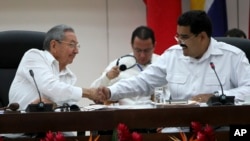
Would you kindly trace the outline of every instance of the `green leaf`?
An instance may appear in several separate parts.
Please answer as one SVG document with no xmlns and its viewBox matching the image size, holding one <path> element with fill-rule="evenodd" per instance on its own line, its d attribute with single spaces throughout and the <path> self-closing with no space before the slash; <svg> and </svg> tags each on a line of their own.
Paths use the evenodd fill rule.
<svg viewBox="0 0 250 141">
<path fill-rule="evenodd" d="M 118 141 L 118 136 L 117 129 L 114 129 L 113 132 L 112 137 L 112 141 Z"/>
</svg>

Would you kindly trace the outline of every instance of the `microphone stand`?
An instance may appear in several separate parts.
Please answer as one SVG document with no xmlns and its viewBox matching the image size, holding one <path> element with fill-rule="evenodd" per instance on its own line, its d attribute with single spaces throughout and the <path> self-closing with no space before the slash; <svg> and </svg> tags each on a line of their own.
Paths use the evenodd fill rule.
<svg viewBox="0 0 250 141">
<path fill-rule="evenodd" d="M 215 95 L 209 98 L 207 102 L 208 107 L 209 106 L 220 105 L 234 105 L 234 98 L 236 97 L 232 96 L 226 96 L 224 93 L 221 81 L 220 80 L 215 69 L 215 66 L 213 62 L 210 62 L 210 66 L 214 72 L 218 81 L 220 85 L 222 94 L 219 96 L 215 96 Z"/>
<path fill-rule="evenodd" d="M 37 89 L 40 101 L 38 104 L 29 104 L 26 109 L 25 111 L 28 112 L 52 112 L 53 110 L 53 104 L 49 103 L 47 104 L 46 102 L 46 105 L 43 101 L 42 103 L 41 96 L 41 95 L 36 82 L 34 77 L 34 73 L 33 70 L 29 70 L 29 72 L 31 76 L 32 77 L 35 84 L 36 89 Z"/>
</svg>

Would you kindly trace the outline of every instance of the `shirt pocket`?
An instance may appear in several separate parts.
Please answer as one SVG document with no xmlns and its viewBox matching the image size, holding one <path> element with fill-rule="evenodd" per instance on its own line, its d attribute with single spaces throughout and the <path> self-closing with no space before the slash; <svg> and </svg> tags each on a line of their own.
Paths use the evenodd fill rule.
<svg viewBox="0 0 250 141">
<path fill-rule="evenodd" d="M 224 87 L 225 89 L 226 81 L 226 76 L 224 75 L 219 74 L 218 77 L 219 75 L 219 81 L 218 78 L 214 75 L 216 74 L 210 74 L 206 75 L 204 83 L 204 89 L 209 92 L 213 92 L 216 91 L 221 90 L 220 81 L 223 89 Z"/>
<path fill-rule="evenodd" d="M 187 82 L 188 76 L 187 74 L 175 73 L 168 73 L 166 77 L 166 79 L 168 82 L 168 87 L 172 93 L 171 94 L 172 96 L 177 97 L 181 95 L 182 93 L 183 92 L 184 92 L 186 88 L 186 84 Z"/>
<path fill-rule="evenodd" d="M 220 86 L 220 81 L 222 85 L 224 85 L 226 81 L 226 77 L 223 75 L 219 75 L 219 78 L 216 77 L 215 74 L 208 74 L 207 76 L 206 74 L 205 82 L 204 80 L 205 85 L 210 86 Z"/>
</svg>

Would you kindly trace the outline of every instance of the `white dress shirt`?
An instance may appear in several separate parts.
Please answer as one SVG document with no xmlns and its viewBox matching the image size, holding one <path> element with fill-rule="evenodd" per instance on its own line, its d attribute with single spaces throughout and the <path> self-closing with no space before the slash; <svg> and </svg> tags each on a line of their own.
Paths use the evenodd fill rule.
<svg viewBox="0 0 250 141">
<path fill-rule="evenodd" d="M 150 65 L 142 65 L 138 64 L 131 68 L 120 72 L 119 76 L 111 80 L 106 76 L 106 74 L 110 69 L 116 65 L 117 59 L 113 61 L 112 61 L 105 69 L 101 76 L 92 83 L 91 86 L 92 87 L 96 88 L 100 86 L 110 86 L 123 79 L 129 78 L 132 76 L 138 75 L 140 73 Z M 145 104 L 150 102 L 152 92 L 149 92 L 148 95 L 141 96 L 137 96 L 126 98 L 120 99 L 119 102 L 120 105 L 128 105 L 141 104 Z M 131 58 L 129 57 L 122 57 L 119 62 L 119 64 L 126 64 L 128 68 L 129 67 L 133 65 L 134 65 L 135 61 L 131 60 Z M 160 56 L 156 54 L 153 54 L 151 59 L 151 63 L 154 63 L 157 59 Z M 131 55 L 133 55 L 132 53 Z M 141 66 L 138 66 L 139 65 Z"/>
<path fill-rule="evenodd" d="M 36 81 L 39 90 L 42 97 L 48 98 L 59 105 L 61 105 L 66 102 L 67 103 L 72 104 L 80 100 L 82 96 L 82 88 L 74 86 L 76 80 L 76 76 L 71 72 L 69 68 L 64 69 L 60 73 L 59 68 L 59 63 L 48 51 L 44 51 L 36 49 L 29 49 L 24 55 L 21 61 L 17 70 L 16 75 L 11 85 L 9 93 L 9 103 L 13 103 L 15 102 L 19 103 L 20 107 L 19 109 L 24 110 L 27 106 L 29 104 L 33 101 L 39 98 L 39 94 L 34 82 L 28 70 L 33 70 L 34 74 L 34 78 Z"/>
<path fill-rule="evenodd" d="M 212 93 L 215 91 L 221 90 L 219 83 L 214 72 L 210 66 L 210 62 L 213 62 L 215 66 L 215 69 L 220 79 L 224 89 L 224 93 L 229 96 L 235 96 L 235 100 L 244 100 L 245 95 L 250 95 L 250 67 L 249 62 L 245 55 L 245 53 L 236 47 L 230 45 L 222 42 L 218 42 L 212 38 L 211 38 L 209 47 L 205 53 L 200 59 L 196 59 L 189 57 L 183 55 L 183 50 L 179 45 L 175 45 L 171 47 L 163 53 L 157 61 L 151 65 L 144 71 L 135 77 L 132 77 L 126 80 L 121 80 L 120 82 L 113 85 L 109 87 L 111 91 L 111 100 L 115 100 L 126 97 L 130 96 L 143 95 L 148 95 L 148 92 L 152 90 L 155 87 L 160 86 L 166 83 L 168 84 L 168 88 L 173 99 L 189 99 L 193 96 L 199 94 L 208 93 Z"/>
</svg>

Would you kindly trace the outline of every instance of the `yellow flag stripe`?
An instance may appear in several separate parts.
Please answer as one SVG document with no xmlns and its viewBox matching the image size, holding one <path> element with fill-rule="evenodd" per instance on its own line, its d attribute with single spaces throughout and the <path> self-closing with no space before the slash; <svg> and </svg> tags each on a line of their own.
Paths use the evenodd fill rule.
<svg viewBox="0 0 250 141">
<path fill-rule="evenodd" d="M 205 0 L 190 0 L 190 9 L 193 10 L 204 10 L 205 2 Z"/>
</svg>

